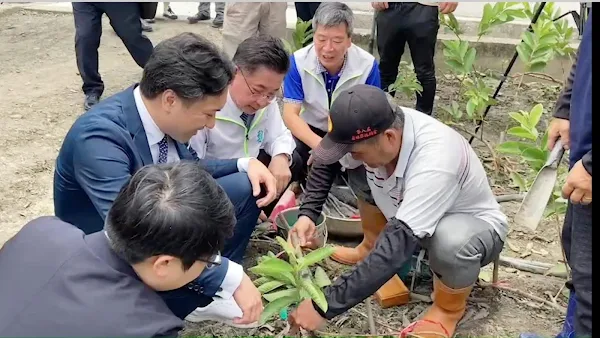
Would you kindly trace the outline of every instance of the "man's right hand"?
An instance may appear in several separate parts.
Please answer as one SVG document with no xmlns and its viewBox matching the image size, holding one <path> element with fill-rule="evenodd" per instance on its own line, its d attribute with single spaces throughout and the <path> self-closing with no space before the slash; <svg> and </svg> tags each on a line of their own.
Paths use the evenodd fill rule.
<svg viewBox="0 0 600 338">
<path fill-rule="evenodd" d="M 381 11 L 386 9 L 389 7 L 388 2 L 371 2 L 372 7 L 376 10 L 379 11 Z"/>
<path fill-rule="evenodd" d="M 253 189 L 253 196 L 258 197 L 261 193 L 261 184 L 263 184 L 266 189 L 265 196 L 257 200 L 257 206 L 260 208 L 267 206 L 277 197 L 277 181 L 275 177 L 263 163 L 256 159 L 253 158 L 249 161 L 247 174 Z"/>
<path fill-rule="evenodd" d="M 295 233 L 298 238 L 299 243 L 298 244 L 302 247 L 313 247 L 317 244 L 315 240 L 316 227 L 314 222 L 310 218 L 306 216 L 300 216 L 299 218 L 292 228 L 288 236 L 288 240 L 290 240 L 292 233 Z"/>
<path fill-rule="evenodd" d="M 566 119 L 558 118 L 554 118 L 551 122 L 548 128 L 548 149 L 551 150 L 553 149 L 556 142 L 560 138 L 563 143 L 565 149 L 569 149 L 570 143 L 569 135 L 570 129 L 570 121 Z"/>
</svg>

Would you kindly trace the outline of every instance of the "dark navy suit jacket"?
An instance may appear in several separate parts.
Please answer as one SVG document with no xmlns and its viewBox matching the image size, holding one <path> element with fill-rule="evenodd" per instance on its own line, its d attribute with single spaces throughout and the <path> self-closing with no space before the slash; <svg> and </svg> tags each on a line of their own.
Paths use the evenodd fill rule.
<svg viewBox="0 0 600 338">
<path fill-rule="evenodd" d="M 54 186 L 53 190 L 55 215 L 65 222 L 75 225 L 87 234 L 102 230 L 106 216 L 114 200 L 123 186 L 129 179 L 131 175 L 143 166 L 153 164 L 153 160 L 145 131 L 135 103 L 133 91 L 137 85 L 137 84 L 102 101 L 77 119 L 67 134 L 58 155 L 54 176 Z M 228 260 L 224 258 L 221 266 L 205 270 L 199 281 L 204 287 L 204 294 L 211 297 L 218 291 L 228 267 Z M 216 178 L 238 172 L 236 159 L 229 160 L 200 160 L 201 165 Z M 184 160 L 198 160 L 184 144 L 174 141 L 180 158 Z"/>
</svg>

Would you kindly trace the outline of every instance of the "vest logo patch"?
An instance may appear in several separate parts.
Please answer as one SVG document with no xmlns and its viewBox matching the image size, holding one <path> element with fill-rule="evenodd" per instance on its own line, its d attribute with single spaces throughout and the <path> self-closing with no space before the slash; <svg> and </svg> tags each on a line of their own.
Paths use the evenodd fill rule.
<svg viewBox="0 0 600 338">
<path fill-rule="evenodd" d="M 263 130 L 259 130 L 257 134 L 257 140 L 260 144 L 261 143 L 264 141 L 264 132 Z"/>
</svg>

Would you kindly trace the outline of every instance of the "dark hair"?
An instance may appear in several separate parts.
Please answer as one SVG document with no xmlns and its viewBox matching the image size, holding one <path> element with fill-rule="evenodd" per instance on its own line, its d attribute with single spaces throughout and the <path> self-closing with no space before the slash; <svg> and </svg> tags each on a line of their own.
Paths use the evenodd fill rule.
<svg viewBox="0 0 600 338">
<path fill-rule="evenodd" d="M 145 97 L 154 98 L 169 89 L 173 90 L 177 95 L 188 102 L 201 99 L 205 96 L 214 96 L 222 94 L 227 88 L 233 78 L 234 66 L 227 56 L 214 44 L 201 36 L 189 32 L 180 34 L 159 43 L 154 49 L 148 61 L 144 67 L 140 87 L 141 92 Z"/>
<path fill-rule="evenodd" d="M 236 220 L 233 206 L 228 197 L 213 177 L 195 162 L 182 161 L 173 164 L 148 165 L 138 170 L 121 190 L 114 202 L 108 214 L 105 227 L 113 249 L 118 255 L 131 264 L 139 263 L 152 256 L 164 254 L 174 256 L 181 259 L 186 270 L 198 260 L 205 260 L 222 249 L 225 240 L 232 235 Z"/>
<path fill-rule="evenodd" d="M 249 74 L 261 67 L 265 67 L 270 70 L 274 71 L 279 74 L 284 74 L 288 71 L 290 64 L 289 56 L 281 40 L 278 38 L 268 35 L 256 35 L 243 41 L 238 47 L 233 58 L 233 62 L 239 67 Z"/>
</svg>

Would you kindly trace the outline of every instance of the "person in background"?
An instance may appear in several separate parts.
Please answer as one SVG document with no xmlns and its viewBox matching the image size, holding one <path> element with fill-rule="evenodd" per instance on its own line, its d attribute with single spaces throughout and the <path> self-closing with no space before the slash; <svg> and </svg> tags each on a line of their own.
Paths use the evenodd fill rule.
<svg viewBox="0 0 600 338">
<path fill-rule="evenodd" d="M 225 8 L 225 17 L 222 35 L 222 47 L 224 51 L 229 57 L 233 57 L 238 46 L 241 42 L 254 35 L 269 35 L 283 39 L 286 33 L 286 16 L 287 2 L 228 2 Z"/>
<path fill-rule="evenodd" d="M 104 231 L 87 235 L 79 229 L 55 217 L 40 217 L 28 223 L 0 249 L 0 336 L 120 337 L 133 336 L 153 337 L 162 336 L 176 337 L 184 324 L 167 306 L 164 300 L 172 291 L 183 287 L 195 280 L 205 271 L 224 263 L 219 254 L 226 239 L 232 234 L 235 223 L 234 208 L 224 191 L 210 175 L 194 162 L 185 161 L 177 163 L 145 166 L 136 172 L 119 192 L 108 214 Z M 246 275 L 242 275 L 231 287 L 233 293 L 224 297 L 240 298 L 250 295 L 261 305 L 260 294 Z M 258 320 L 263 307 L 258 305 L 256 311 L 246 313 L 238 322 L 252 322 Z"/>
<path fill-rule="evenodd" d="M 198 12 L 194 16 L 188 17 L 188 21 L 190 24 L 194 24 L 200 21 L 208 20 L 211 18 L 210 13 L 210 2 L 200 2 L 198 6 Z M 215 2 L 215 10 L 216 14 L 215 18 L 212 23 L 212 27 L 219 28 L 223 27 L 224 17 L 225 2 Z"/>
<path fill-rule="evenodd" d="M 170 2 L 164 2 L 163 5 L 163 17 L 173 20 L 176 20 L 178 17 L 174 12 L 170 6 Z"/>
<path fill-rule="evenodd" d="M 318 8 L 321 3 L 319 2 L 294 2 L 297 15 L 297 18 L 301 20 L 306 22 L 312 20 Z M 312 37 L 306 41 L 303 46 L 304 47 L 311 44 L 313 41 Z"/>
<path fill-rule="evenodd" d="M 197 153 L 199 158 L 210 159 L 227 159 L 245 157 L 257 158 L 266 165 L 277 180 L 277 192 L 280 197 L 291 181 L 300 180 L 302 163 L 294 162 L 293 157 L 296 145 L 292 135 L 283 122 L 278 104 L 275 100 L 275 96 L 280 87 L 289 68 L 289 56 L 281 40 L 268 35 L 266 36 L 253 36 L 243 41 L 238 47 L 233 59 L 236 71 L 230 87 L 226 104 L 216 115 L 216 123 L 214 128 L 200 130 L 190 141 L 190 145 Z M 262 209 L 267 216 L 271 213 L 278 199 Z"/>
<path fill-rule="evenodd" d="M 569 149 L 569 172 L 562 190 L 562 195 L 568 202 L 561 238 L 567 262 L 571 270 L 571 279 L 566 284 L 570 292 L 567 312 L 563 328 L 556 338 L 592 337 L 592 227 L 592 146 L 593 134 L 592 113 L 592 14 L 590 10 L 577 53 L 564 87 L 556 103 L 553 114 L 554 118 L 550 123 L 548 130 L 548 149 L 552 151 L 557 141 L 561 141 L 565 149 Z M 540 337 L 533 334 L 521 334 L 521 338 Z"/>
<path fill-rule="evenodd" d="M 367 84 L 379 88 L 380 82 L 378 64 L 372 55 L 352 43 L 354 20 L 352 11 L 346 4 L 339 2 L 323 2 L 317 10 L 312 23 L 314 31 L 314 43 L 297 51 L 291 56 L 290 69 L 284 81 L 284 99 L 283 118 L 296 140 L 296 158 L 292 161 L 302 164 L 303 177 L 306 174 L 312 149 L 316 148 L 331 126 L 328 122 L 331 103 L 339 93 L 357 84 Z M 331 258 L 341 263 L 352 265 L 364 258 L 373 246 L 379 232 L 386 222 L 385 218 L 375 206 L 368 186 L 363 178 L 365 174 L 363 164 L 347 156 L 339 162 L 348 177 L 348 181 L 358 198 L 358 207 L 362 222 L 364 240 L 356 249 L 339 247 Z"/>
<path fill-rule="evenodd" d="M 231 62 L 213 43 L 193 33 L 183 33 L 159 42 L 144 69 L 141 81 L 105 100 L 77 119 L 67 134 L 59 151 L 54 176 L 54 199 L 55 213 L 61 220 L 74 225 L 88 234 L 102 230 L 109 210 L 119 191 L 132 174 L 145 165 L 177 162 L 181 160 L 199 160 L 188 150 L 187 141 L 201 129 L 214 127 L 214 114 L 224 107 L 227 97 L 227 90 L 235 70 Z M 226 192 L 235 207 L 236 225 L 233 236 L 224 243 L 223 256 L 233 262 L 241 264 L 252 233 L 256 225 L 261 208 L 271 203 L 276 198 L 276 180 L 267 168 L 258 160 L 246 157 L 226 160 L 203 160 L 198 163 L 213 176 Z M 187 304 L 178 298 L 170 307 L 174 313 L 191 321 L 199 321 L 209 317 L 229 323 L 240 312 L 255 311 L 253 303 L 211 298 L 222 284 L 241 275 L 241 266 L 233 263 L 228 267 L 209 269 L 191 289 L 178 292 L 182 299 L 193 299 Z M 206 306 L 193 313 L 198 301 L 192 301 L 195 296 L 204 297 Z M 213 287 L 206 287 L 206 279 L 214 280 Z"/>
<path fill-rule="evenodd" d="M 399 65 L 406 44 L 408 44 L 416 75 L 423 88 L 422 94 L 417 94 L 416 109 L 429 115 L 433 113 L 433 107 L 436 90 L 436 83 L 434 57 L 439 27 L 438 13 L 446 14 L 451 13 L 457 8 L 458 2 L 371 2 L 372 6 L 377 12 L 376 16 L 377 34 L 377 48 L 380 58 L 381 87 L 384 91 L 388 91 L 389 86 L 396 81 Z M 395 92 L 391 90 L 390 95 L 394 96 Z"/>
<path fill-rule="evenodd" d="M 98 67 L 99 61 L 98 50 L 102 33 L 102 18 L 103 14 L 107 15 L 116 34 L 120 37 L 128 51 L 139 67 L 143 68 L 152 54 L 153 44 L 142 32 L 141 17 L 141 9 L 139 3 L 133 2 L 112 3 L 108 2 L 72 2 L 75 27 L 75 51 L 78 70 L 83 82 L 82 89 L 85 95 L 83 107 L 85 111 L 89 110 L 92 106 L 98 103 L 104 91 L 104 84 L 99 73 Z"/>
</svg>

